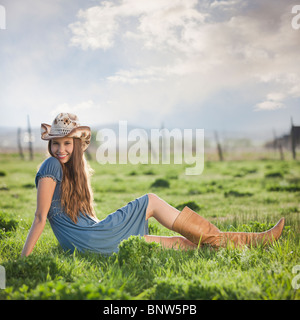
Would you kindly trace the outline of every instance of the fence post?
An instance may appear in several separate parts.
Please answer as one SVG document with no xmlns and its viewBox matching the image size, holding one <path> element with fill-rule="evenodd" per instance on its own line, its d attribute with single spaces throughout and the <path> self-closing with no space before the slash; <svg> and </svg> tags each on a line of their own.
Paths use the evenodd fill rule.
<svg viewBox="0 0 300 320">
<path fill-rule="evenodd" d="M 215 138 L 217 146 L 218 153 L 219 157 L 219 160 L 221 161 L 225 160 L 223 158 L 223 154 L 221 144 L 219 143 L 218 136 L 217 132 L 215 130 Z"/>
<path fill-rule="evenodd" d="M 24 156 L 21 143 L 21 128 L 18 128 L 17 136 L 17 140 L 18 146 L 19 154 L 22 160 L 24 160 Z"/>
<path fill-rule="evenodd" d="M 28 129 L 28 134 L 29 146 L 30 160 L 33 160 L 34 156 L 33 155 L 32 138 L 31 131 L 30 120 L 29 115 L 27 115 Z"/>
</svg>

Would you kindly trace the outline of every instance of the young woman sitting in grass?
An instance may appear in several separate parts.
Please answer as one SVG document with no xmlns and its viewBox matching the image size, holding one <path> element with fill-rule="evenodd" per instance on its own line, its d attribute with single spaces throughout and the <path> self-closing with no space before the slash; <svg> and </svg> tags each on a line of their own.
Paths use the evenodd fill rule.
<svg viewBox="0 0 300 320">
<path fill-rule="evenodd" d="M 80 126 L 76 115 L 68 113 L 60 113 L 53 121 L 52 126 L 45 124 L 41 124 L 41 138 L 48 141 L 48 150 L 51 156 L 44 161 L 37 174 L 35 180 L 37 191 L 37 206 L 33 223 L 22 251 L 22 256 L 28 256 L 32 251 L 44 228 L 47 217 L 55 235 L 63 249 L 72 252 L 76 249 L 81 252 L 90 251 L 105 254 L 110 254 L 118 251 L 118 246 L 121 241 L 128 238 L 132 235 L 144 236 L 147 242 L 160 242 L 164 248 L 194 249 L 205 243 L 217 248 L 227 246 L 237 247 L 262 245 L 271 243 L 280 237 L 284 224 L 284 218 L 280 219 L 276 226 L 269 230 L 261 233 L 221 232 L 218 228 L 186 206 L 181 212 L 170 205 L 153 193 L 146 194 L 130 202 L 125 206 L 110 214 L 105 219 L 98 221 L 93 206 L 93 195 L 90 183 L 91 171 L 84 157 L 84 152 L 89 145 L 91 137 L 90 127 Z M 148 220 L 152 216 L 164 226 L 181 234 L 182 236 L 169 237 L 148 235 Z"/>
</svg>

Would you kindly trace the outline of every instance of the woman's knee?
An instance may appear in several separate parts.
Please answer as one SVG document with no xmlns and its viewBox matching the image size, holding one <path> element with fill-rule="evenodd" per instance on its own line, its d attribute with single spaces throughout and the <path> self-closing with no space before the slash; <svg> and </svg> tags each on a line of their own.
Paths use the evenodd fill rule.
<svg viewBox="0 0 300 320">
<path fill-rule="evenodd" d="M 148 197 L 150 206 L 154 209 L 158 206 L 159 202 L 161 202 L 161 200 L 156 194 L 152 193 L 148 193 Z"/>
<path fill-rule="evenodd" d="M 148 193 L 149 202 L 155 202 L 159 200 L 160 199 L 156 194 L 152 193 Z"/>
<path fill-rule="evenodd" d="M 155 209 L 156 208 L 158 203 L 160 199 L 156 194 L 152 193 L 148 193 L 148 205 L 146 213 L 146 220 L 153 216 Z"/>
<path fill-rule="evenodd" d="M 148 197 L 149 196 L 152 198 L 159 199 L 158 195 L 154 193 L 148 193 Z"/>
</svg>

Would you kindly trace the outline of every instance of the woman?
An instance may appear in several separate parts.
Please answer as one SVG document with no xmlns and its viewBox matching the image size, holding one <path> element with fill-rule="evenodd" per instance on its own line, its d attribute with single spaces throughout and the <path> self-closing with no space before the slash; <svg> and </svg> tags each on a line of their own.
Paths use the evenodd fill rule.
<svg viewBox="0 0 300 320">
<path fill-rule="evenodd" d="M 164 201 L 154 194 L 150 193 L 132 201 L 100 221 L 96 217 L 93 207 L 93 196 L 90 184 L 90 171 L 84 157 L 84 152 L 90 143 L 91 133 L 89 127 L 79 125 L 77 116 L 69 113 L 60 113 L 53 121 L 52 126 L 45 124 L 41 124 L 41 138 L 48 141 L 48 150 L 51 156 L 43 162 L 36 176 L 35 181 L 37 188 L 37 206 L 33 223 L 22 251 L 22 256 L 28 256 L 32 251 L 44 228 L 47 217 L 55 235 L 63 249 L 73 252 L 75 248 L 80 251 L 89 251 L 107 254 L 118 251 L 118 246 L 120 242 L 132 235 L 144 236 L 147 242 L 155 241 L 161 243 L 163 247 L 171 248 L 192 249 L 204 244 L 208 244 L 216 248 L 230 245 L 234 247 L 242 247 L 246 245 L 254 246 L 271 243 L 280 237 L 284 224 L 284 217 L 279 221 L 276 226 L 266 232 L 256 233 L 222 232 L 215 226 L 186 206 L 181 212 Z M 165 237 L 148 235 L 148 220 L 152 216 L 164 226 L 179 233 L 184 236 Z"/>
</svg>

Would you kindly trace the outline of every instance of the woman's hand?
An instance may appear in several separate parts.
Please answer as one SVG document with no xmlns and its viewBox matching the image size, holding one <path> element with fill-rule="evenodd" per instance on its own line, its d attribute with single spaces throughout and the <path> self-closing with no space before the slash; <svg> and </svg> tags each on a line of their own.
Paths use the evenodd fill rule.
<svg viewBox="0 0 300 320">
<path fill-rule="evenodd" d="M 37 208 L 35 213 L 35 217 L 28 235 L 24 246 L 22 251 L 21 256 L 28 256 L 32 251 L 43 230 L 46 223 L 47 217 L 50 207 L 56 184 L 56 183 L 51 177 L 45 177 L 40 179 L 38 183 L 37 196 Z"/>
</svg>

